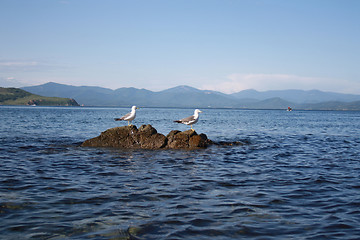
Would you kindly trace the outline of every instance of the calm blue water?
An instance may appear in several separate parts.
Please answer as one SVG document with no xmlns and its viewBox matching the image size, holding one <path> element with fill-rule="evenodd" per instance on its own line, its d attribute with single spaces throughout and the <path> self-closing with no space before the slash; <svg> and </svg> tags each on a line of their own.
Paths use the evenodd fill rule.
<svg viewBox="0 0 360 240">
<path fill-rule="evenodd" d="M 160 151 L 99 149 L 78 147 L 80 143 L 89 138 L 95 137 L 108 128 L 127 124 L 113 121 L 113 117 L 119 117 L 130 110 L 119 108 L 57 108 L 35 107 L 0 107 L 0 238 L 5 239 L 360 239 L 360 112 L 304 111 L 281 111 L 204 109 L 199 122 L 194 127 L 198 133 L 204 133 L 214 141 L 226 140 L 247 142 L 245 146 L 225 147 L 213 146 L 205 150 L 187 151 L 164 150 Z M 145 108 L 137 111 L 137 118 L 133 123 L 139 127 L 143 124 L 151 124 L 161 133 L 166 134 L 174 129 L 187 130 L 188 126 L 176 124 L 171 121 L 193 114 L 193 109 L 167 109 Z"/>
</svg>

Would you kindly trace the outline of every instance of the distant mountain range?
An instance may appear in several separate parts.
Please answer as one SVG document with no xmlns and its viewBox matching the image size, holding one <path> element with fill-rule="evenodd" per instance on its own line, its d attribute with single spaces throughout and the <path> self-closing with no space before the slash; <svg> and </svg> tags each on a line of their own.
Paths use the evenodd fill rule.
<svg viewBox="0 0 360 240">
<path fill-rule="evenodd" d="M 18 88 L 4 88 L 0 87 L 0 105 L 21 105 L 44 106 L 79 106 L 77 102 L 73 99 L 56 97 L 47 97 L 36 95 Z"/>
<path fill-rule="evenodd" d="M 299 90 L 285 90 L 260 92 L 255 90 L 246 90 L 231 94 L 225 94 L 220 92 L 207 90 L 201 90 L 188 86 L 179 86 L 161 91 L 156 92 L 144 89 L 130 88 L 121 88 L 114 90 L 100 87 L 84 86 L 73 86 L 50 82 L 42 85 L 21 88 L 34 94 L 52 97 L 73 98 L 81 105 L 90 106 L 111 106 L 128 107 L 134 105 L 145 107 L 169 107 L 198 108 L 233 108 L 256 109 L 285 109 L 289 106 L 295 109 L 320 110 L 360 110 L 360 95 L 346 94 L 327 92 L 316 90 L 307 91 Z"/>
<path fill-rule="evenodd" d="M 337 93 L 329 92 L 324 92 L 317 90 L 303 91 L 305 90 L 276 90 L 261 92 L 255 90 L 249 89 L 251 90 L 246 90 L 236 93 L 230 95 L 240 99 L 245 99 L 247 98 L 261 100 L 266 100 L 266 99 L 278 97 L 290 102 L 301 104 L 312 103 L 318 103 L 330 101 L 349 102 L 356 101 L 360 101 L 360 95 L 346 94 Z"/>
</svg>

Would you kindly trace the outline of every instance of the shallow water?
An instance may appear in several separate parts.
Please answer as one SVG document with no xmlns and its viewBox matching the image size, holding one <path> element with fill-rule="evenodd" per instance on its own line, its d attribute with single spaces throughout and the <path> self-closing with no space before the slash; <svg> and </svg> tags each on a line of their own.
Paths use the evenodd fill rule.
<svg viewBox="0 0 360 240">
<path fill-rule="evenodd" d="M 4 239 L 326 239 L 359 239 L 360 232 L 360 112 L 239 110 L 217 109 L 204 109 L 199 121 L 194 127 L 198 133 L 205 133 L 211 139 L 217 141 L 244 141 L 246 145 L 226 147 L 213 146 L 207 149 L 191 151 L 173 150 L 152 151 L 146 150 L 121 150 L 98 148 L 80 148 L 79 144 L 109 128 L 127 124 L 113 121 L 113 117 L 119 117 L 130 110 L 121 108 L 57 108 L 35 107 L 0 107 L 0 236 Z M 161 133 L 166 134 L 174 129 L 187 130 L 188 126 L 176 124 L 171 121 L 193 114 L 193 109 L 167 109 L 145 108 L 137 111 L 134 125 L 151 124 Z"/>
</svg>

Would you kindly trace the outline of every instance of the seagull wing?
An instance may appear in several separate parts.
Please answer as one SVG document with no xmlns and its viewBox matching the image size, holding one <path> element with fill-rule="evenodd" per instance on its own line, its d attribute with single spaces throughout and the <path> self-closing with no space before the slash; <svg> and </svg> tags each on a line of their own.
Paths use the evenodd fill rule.
<svg viewBox="0 0 360 240">
<path fill-rule="evenodd" d="M 174 121 L 174 122 L 186 124 L 190 124 L 195 121 L 195 117 L 194 116 L 191 116 L 184 118 L 180 120 Z"/>
<path fill-rule="evenodd" d="M 129 113 L 128 113 L 120 118 L 115 118 L 115 122 L 116 121 L 126 120 L 129 116 L 130 118 L 131 113 L 130 111 Z"/>
</svg>

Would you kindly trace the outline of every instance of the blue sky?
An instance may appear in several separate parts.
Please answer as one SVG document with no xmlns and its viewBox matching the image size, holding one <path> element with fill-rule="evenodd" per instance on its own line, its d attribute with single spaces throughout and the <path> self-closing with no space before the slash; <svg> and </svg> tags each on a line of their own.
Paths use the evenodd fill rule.
<svg viewBox="0 0 360 240">
<path fill-rule="evenodd" d="M 201 89 L 217 90 L 228 93 L 249 89 L 255 89 L 260 91 L 290 89 L 318 90 L 360 94 L 360 0 L 207 0 L 70 0 L 0 0 L 0 86 L 25 86 L 42 84 L 50 81 L 78 86 L 83 85 L 100 86 L 114 89 L 122 87 L 144 88 L 157 91 L 181 85 L 188 85 Z"/>
</svg>

